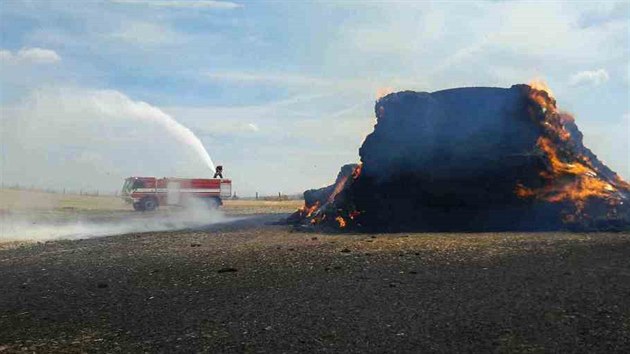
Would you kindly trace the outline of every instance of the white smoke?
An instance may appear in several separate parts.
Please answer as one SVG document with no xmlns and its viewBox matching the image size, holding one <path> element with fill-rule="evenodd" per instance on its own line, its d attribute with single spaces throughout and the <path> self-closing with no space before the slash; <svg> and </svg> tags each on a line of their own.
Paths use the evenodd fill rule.
<svg viewBox="0 0 630 354">
<path fill-rule="evenodd" d="M 111 192 L 120 188 L 124 178 L 133 175 L 196 177 L 210 177 L 214 169 L 214 164 L 200 140 L 193 132 L 159 109 L 144 102 L 134 101 L 120 92 L 108 90 L 82 90 L 70 88 L 46 88 L 37 90 L 17 104 L 2 107 L 0 128 L 2 176 L 4 185 L 16 184 L 59 189 L 66 187 L 77 191 L 82 188 L 107 190 Z"/>
<path fill-rule="evenodd" d="M 66 239 L 82 239 L 142 232 L 170 231 L 201 227 L 219 223 L 225 223 L 239 220 L 240 218 L 225 216 L 222 211 L 209 208 L 205 202 L 200 200 L 193 200 L 183 208 L 167 208 L 153 212 L 142 213 L 138 212 L 110 211 L 100 211 L 96 213 L 56 210 L 16 210 L 0 214 L 0 244 L 4 242 L 23 241 L 33 242 Z"/>
</svg>

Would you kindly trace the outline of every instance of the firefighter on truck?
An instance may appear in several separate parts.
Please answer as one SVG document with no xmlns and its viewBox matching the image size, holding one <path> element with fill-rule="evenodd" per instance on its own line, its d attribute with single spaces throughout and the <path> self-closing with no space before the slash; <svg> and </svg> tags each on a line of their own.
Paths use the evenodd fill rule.
<svg viewBox="0 0 630 354">
<path fill-rule="evenodd" d="M 216 168 L 215 173 L 213 178 L 217 178 L 217 177 L 222 179 L 223 177 L 223 173 L 222 175 L 223 170 L 223 166 L 222 165 L 218 165 Z"/>
<path fill-rule="evenodd" d="M 121 196 L 124 200 L 133 206 L 134 210 L 141 211 L 151 211 L 156 209 L 160 206 L 169 205 L 190 205 L 190 201 L 194 199 L 204 201 L 210 208 L 216 208 L 222 205 L 222 198 L 231 197 L 232 193 L 232 184 L 230 179 L 223 179 L 223 166 L 217 166 L 214 174 L 214 178 L 210 179 L 206 178 L 182 178 L 166 177 L 162 178 L 150 177 L 130 177 L 126 179 L 122 189 Z"/>
</svg>

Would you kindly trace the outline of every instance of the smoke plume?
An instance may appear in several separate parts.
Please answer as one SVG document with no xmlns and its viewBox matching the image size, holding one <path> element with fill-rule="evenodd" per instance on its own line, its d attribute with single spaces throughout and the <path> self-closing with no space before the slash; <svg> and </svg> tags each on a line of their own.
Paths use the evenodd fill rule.
<svg viewBox="0 0 630 354">
<path fill-rule="evenodd" d="M 43 241 L 63 239 L 82 239 L 133 233 L 168 231 L 197 228 L 214 224 L 234 221 L 239 218 L 225 216 L 220 210 L 210 209 L 205 201 L 192 199 L 184 208 L 168 208 L 154 212 L 140 213 L 120 211 L 100 211 L 96 214 L 85 211 L 52 209 L 17 209 L 1 212 L 0 217 L 0 243 L 18 241 Z"/>
</svg>

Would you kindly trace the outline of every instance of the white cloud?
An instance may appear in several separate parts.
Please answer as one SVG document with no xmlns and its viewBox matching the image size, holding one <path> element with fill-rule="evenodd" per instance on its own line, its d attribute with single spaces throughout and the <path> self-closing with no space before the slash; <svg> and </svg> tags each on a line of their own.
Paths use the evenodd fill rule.
<svg viewBox="0 0 630 354">
<path fill-rule="evenodd" d="M 16 63 L 25 63 L 48 64 L 55 63 L 61 61 L 61 57 L 53 50 L 34 47 L 35 48 L 23 48 L 18 51 L 14 53 L 8 50 L 0 50 L 0 60 L 5 61 Z"/>
<path fill-rule="evenodd" d="M 60 56 L 53 50 L 38 48 L 25 48 L 18 51 L 17 56 L 19 58 L 33 62 L 42 63 L 53 63 L 57 62 L 61 60 Z"/>
<path fill-rule="evenodd" d="M 0 60 L 8 60 L 12 59 L 13 55 L 10 51 L 6 50 L 0 50 Z"/>
<path fill-rule="evenodd" d="M 259 128 L 256 124 L 252 123 L 248 123 L 247 125 L 250 130 L 256 132 L 260 131 L 259 130 Z"/>
<path fill-rule="evenodd" d="M 172 44 L 181 42 L 185 39 L 185 35 L 177 32 L 166 26 L 156 24 L 148 22 L 133 22 L 131 23 L 126 23 L 120 31 L 110 34 L 110 37 L 119 40 L 126 42 L 143 45 L 153 45 Z"/>
<path fill-rule="evenodd" d="M 597 86 L 602 84 L 609 80 L 609 76 L 608 72 L 604 69 L 596 69 L 598 70 L 587 71 L 583 71 L 573 74 L 570 79 L 568 83 L 572 86 L 577 86 L 586 85 Z"/>
<path fill-rule="evenodd" d="M 143 0 L 115 0 L 112 2 L 123 4 L 145 5 L 148 6 L 168 8 L 180 8 L 203 9 L 228 9 L 226 10 L 242 7 L 242 5 L 240 4 L 228 1 L 200 0 L 186 0 L 188 1 L 180 0 L 165 0 L 161 1 Z"/>
</svg>

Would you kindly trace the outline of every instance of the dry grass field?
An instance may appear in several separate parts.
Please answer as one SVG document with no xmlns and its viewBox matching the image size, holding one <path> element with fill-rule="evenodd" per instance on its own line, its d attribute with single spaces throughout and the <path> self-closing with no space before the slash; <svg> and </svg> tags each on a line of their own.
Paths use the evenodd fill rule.
<svg viewBox="0 0 630 354">
<path fill-rule="evenodd" d="M 268 201 L 261 200 L 225 200 L 222 209 L 228 214 L 248 214 L 271 213 L 290 213 L 294 212 L 304 204 L 303 200 Z"/>
<path fill-rule="evenodd" d="M 0 210 L 61 210 L 65 209 L 88 210 L 101 210 L 105 211 L 118 210 L 130 210 L 129 206 L 122 201 L 122 199 L 112 196 L 92 196 L 68 194 L 58 194 L 36 191 L 22 190 L 0 189 Z"/>
<path fill-rule="evenodd" d="M 523 353 L 563 352 L 626 353 L 630 351 L 630 233 L 469 233 L 342 234 L 301 231 L 285 225 L 273 224 L 299 206 L 300 202 L 227 201 L 224 209 L 227 214 L 240 216 L 233 221 L 174 231 L 146 232 L 85 239 L 25 243 L 0 249 L 0 353 L 133 352 L 292 352 L 476 352 Z M 110 199 L 107 209 L 102 213 L 118 213 Z M 94 205 L 82 199 L 77 205 Z"/>
</svg>

